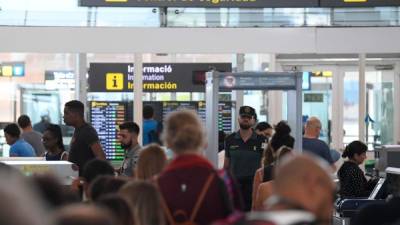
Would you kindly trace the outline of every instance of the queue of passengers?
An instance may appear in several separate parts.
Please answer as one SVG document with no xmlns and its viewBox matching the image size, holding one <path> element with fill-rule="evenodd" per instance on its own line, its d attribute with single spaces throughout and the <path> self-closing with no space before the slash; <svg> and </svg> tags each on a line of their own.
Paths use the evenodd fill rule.
<svg viewBox="0 0 400 225">
<path fill-rule="evenodd" d="M 75 163 L 80 176 L 71 186 L 64 187 L 53 176 L 46 174 L 37 175 L 27 178 L 14 168 L 0 163 L 0 197 L 5 204 L 0 205 L 0 224 L 17 225 L 27 224 L 34 225 L 177 225 L 231 225 L 238 224 L 291 225 L 300 224 L 330 225 L 332 221 L 334 196 L 338 194 L 343 197 L 367 197 L 375 181 L 367 181 L 359 166 L 365 161 L 367 148 L 362 142 L 355 141 L 347 146 L 342 156 L 349 159 L 337 170 L 341 188 L 338 193 L 331 177 L 336 168 L 334 163 L 337 159 L 324 142 L 318 139 L 322 127 L 318 118 L 312 117 L 307 120 L 303 141 L 304 154 L 297 154 L 293 147 L 296 140 L 290 135 L 291 129 L 284 120 L 273 127 L 265 122 L 256 125 L 256 115 L 253 107 L 245 106 L 240 108 L 238 120 L 241 129 L 224 138 L 224 144 L 219 146 L 225 150 L 224 169 L 217 169 L 203 155 L 207 144 L 204 128 L 199 118 L 194 112 L 184 110 L 171 113 L 165 121 L 161 138 L 166 148 L 153 144 L 140 146 L 138 140 L 140 129 L 135 122 L 125 122 L 119 126 L 118 138 L 125 153 L 125 158 L 120 168 L 115 168 L 106 160 L 96 132 L 83 118 L 84 106 L 78 101 L 72 101 L 65 104 L 64 117 L 65 124 L 75 127 L 69 154 L 65 151 L 60 127 L 56 125 L 48 125 L 43 134 L 30 134 L 32 126 L 28 116 L 21 116 L 18 123 L 26 137 L 21 138 L 20 128 L 15 124 L 10 124 L 4 128 L 7 143 L 11 145 L 10 156 L 29 156 L 40 155 L 49 160 L 68 160 Z M 36 150 L 38 143 L 28 138 L 41 137 L 42 150 Z M 384 224 L 396 224 L 398 217 L 394 216 Z M 168 159 L 165 148 L 173 153 L 172 159 Z M 391 208 L 397 201 L 391 201 Z"/>
</svg>

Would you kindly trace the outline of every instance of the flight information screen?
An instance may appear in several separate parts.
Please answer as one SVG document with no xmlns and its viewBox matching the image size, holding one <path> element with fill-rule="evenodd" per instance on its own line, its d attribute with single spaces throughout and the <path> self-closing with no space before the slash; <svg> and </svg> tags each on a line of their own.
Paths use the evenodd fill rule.
<svg viewBox="0 0 400 225">
<path fill-rule="evenodd" d="M 133 121 L 134 104 L 132 102 L 98 101 L 90 101 L 90 122 L 97 132 L 102 146 L 108 160 L 124 160 L 124 149 L 122 149 L 118 140 L 118 136 L 119 125 L 126 121 Z M 143 102 L 143 106 L 148 105 L 153 107 L 154 111 L 154 119 L 162 123 L 167 117 L 169 113 L 185 109 L 194 110 L 200 117 L 203 123 L 205 123 L 206 115 L 206 107 L 204 101 L 167 101 L 163 102 Z M 228 101 L 224 102 L 219 102 L 218 110 L 219 112 L 218 124 L 219 130 L 222 130 L 227 133 L 231 133 L 232 125 L 232 111 L 233 103 Z"/>
<path fill-rule="evenodd" d="M 163 113 L 162 111 L 163 119 L 164 121 L 168 115 L 169 114 L 172 112 L 186 109 L 187 110 L 192 110 L 196 112 L 198 107 L 197 104 L 197 102 L 190 102 L 171 101 L 167 102 L 163 102 L 163 108 L 162 106 Z"/>
<path fill-rule="evenodd" d="M 218 104 L 218 129 L 223 131 L 226 133 L 231 133 L 232 131 L 232 109 L 233 105 L 232 102 L 227 101 L 221 102 L 221 100 Z M 199 103 L 198 101 L 198 114 L 205 124 L 206 116 L 206 109 L 205 102 L 200 101 Z"/>
<path fill-rule="evenodd" d="M 127 113 L 127 108 L 126 103 L 120 102 L 91 101 L 90 104 L 90 122 L 97 132 L 102 146 L 108 160 L 124 160 L 124 151 L 121 147 L 117 137 L 118 133 L 118 126 L 125 121 Z"/>
</svg>

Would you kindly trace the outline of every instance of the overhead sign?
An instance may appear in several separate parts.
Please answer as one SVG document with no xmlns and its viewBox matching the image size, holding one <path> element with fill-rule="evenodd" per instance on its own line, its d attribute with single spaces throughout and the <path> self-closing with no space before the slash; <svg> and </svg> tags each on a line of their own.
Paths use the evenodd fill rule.
<svg viewBox="0 0 400 225">
<path fill-rule="evenodd" d="M 60 89 L 74 89 L 75 87 L 75 76 L 74 71 L 70 70 L 46 70 L 45 73 L 45 84 L 46 86 Z"/>
<path fill-rule="evenodd" d="M 267 75 L 260 73 L 245 72 L 241 73 L 232 74 L 228 73 L 225 73 L 219 77 L 219 86 L 220 90 L 232 90 L 236 89 L 243 90 L 268 89 L 273 90 L 296 90 L 296 81 L 297 77 L 293 74 L 287 74 L 289 73 L 282 74 L 278 73 L 274 74 L 275 73 L 270 73 Z"/>
<path fill-rule="evenodd" d="M 7 77 L 23 77 L 25 74 L 25 63 L 21 62 L 7 62 L 0 64 L 0 76 Z"/>
<path fill-rule="evenodd" d="M 398 0 L 320 0 L 320 7 L 374 7 L 393 6 L 400 6 L 400 1 Z"/>
<path fill-rule="evenodd" d="M 333 76 L 333 72 L 331 71 L 314 71 L 316 72 L 312 72 L 311 75 L 314 77 L 331 77 Z"/>
<path fill-rule="evenodd" d="M 230 63 L 148 63 L 150 64 L 143 63 L 143 91 L 148 92 L 205 92 L 205 73 L 211 69 L 223 72 L 228 72 L 232 71 L 232 67 Z M 127 63 L 90 63 L 89 76 L 88 80 L 90 92 L 132 92 L 134 85 L 134 65 Z"/>
<path fill-rule="evenodd" d="M 324 100 L 324 95 L 319 93 L 305 93 L 304 96 L 304 102 L 310 102 L 314 103 L 319 102 L 323 102 Z"/>
<path fill-rule="evenodd" d="M 70 70 L 46 70 L 45 73 L 45 80 L 72 80 L 70 79 L 74 80 L 75 78 L 74 71 Z"/>
<path fill-rule="evenodd" d="M 318 0 L 80 0 L 79 3 L 80 6 L 93 7 L 201 7 L 208 8 L 212 7 L 223 8 L 291 8 L 318 7 Z"/>
</svg>

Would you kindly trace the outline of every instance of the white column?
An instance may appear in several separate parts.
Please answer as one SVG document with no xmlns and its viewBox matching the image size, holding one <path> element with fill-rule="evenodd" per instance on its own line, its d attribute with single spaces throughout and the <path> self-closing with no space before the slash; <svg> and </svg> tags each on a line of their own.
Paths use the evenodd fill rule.
<svg viewBox="0 0 400 225">
<path fill-rule="evenodd" d="M 336 67 L 333 71 L 332 86 L 332 113 L 331 130 L 332 140 L 331 147 L 334 149 L 339 149 L 343 148 L 343 118 L 344 110 L 343 112 L 344 100 L 344 71 L 340 67 Z"/>
<path fill-rule="evenodd" d="M 87 57 L 86 53 L 79 53 L 75 56 L 77 57 L 76 63 L 75 76 L 75 99 L 81 101 L 86 107 L 87 101 L 87 76 L 86 78 L 87 72 Z M 87 109 L 85 112 L 85 118 L 87 118 Z"/>
<path fill-rule="evenodd" d="M 237 120 L 239 112 L 240 107 L 243 106 L 244 102 L 244 95 L 243 91 L 239 90 L 235 90 L 237 91 L 232 91 L 232 96 L 233 98 L 236 102 L 236 107 L 234 116 L 232 118 L 232 124 L 234 125 L 233 127 L 235 131 L 239 129 L 238 121 Z M 245 54 L 237 54 L 237 58 L 236 56 L 237 62 L 237 68 L 235 72 L 243 72 L 244 70 L 245 58 Z"/>
<path fill-rule="evenodd" d="M 400 144 L 400 116 L 399 118 L 400 112 L 400 62 L 397 62 L 395 65 L 394 76 L 394 96 L 393 100 L 394 108 L 394 143 L 392 144 Z"/>
<path fill-rule="evenodd" d="M 287 91 L 287 99 L 288 97 L 287 104 L 288 105 L 287 112 L 287 118 L 288 124 L 291 128 L 292 131 L 291 134 L 296 139 L 295 143 L 294 148 L 296 152 L 301 153 L 302 151 L 302 132 L 303 128 L 302 123 L 302 81 L 301 72 L 300 75 L 296 77 L 296 85 L 297 89 L 295 90 L 291 90 Z"/>
<path fill-rule="evenodd" d="M 365 138 L 366 130 L 365 121 L 364 121 L 366 114 L 366 83 L 365 76 L 366 58 L 366 54 L 359 54 L 359 125 L 359 139 L 360 141 L 364 141 L 367 139 Z"/>
<path fill-rule="evenodd" d="M 268 91 L 268 121 L 272 126 L 272 124 L 276 124 L 280 121 L 282 120 L 283 109 L 282 106 L 283 99 L 282 96 L 283 92 L 281 91 Z M 276 61 L 276 54 L 270 54 L 269 72 L 277 72 L 279 71 L 277 62 Z"/>
<path fill-rule="evenodd" d="M 206 105 L 206 121 L 207 139 L 208 143 L 207 148 L 205 152 L 207 159 L 212 162 L 215 167 L 218 167 L 218 155 L 216 150 L 218 149 L 218 102 L 219 82 L 219 78 L 214 76 L 214 72 L 206 74 L 206 91 L 205 95 Z"/>
<path fill-rule="evenodd" d="M 134 59 L 134 88 L 133 92 L 134 96 L 134 122 L 138 124 L 141 129 L 142 132 L 143 131 L 143 103 L 142 99 L 143 93 L 143 62 L 143 55 L 138 53 L 136 53 Z M 140 133 L 138 139 L 139 143 L 142 144 L 142 133 L 141 131 Z"/>
</svg>

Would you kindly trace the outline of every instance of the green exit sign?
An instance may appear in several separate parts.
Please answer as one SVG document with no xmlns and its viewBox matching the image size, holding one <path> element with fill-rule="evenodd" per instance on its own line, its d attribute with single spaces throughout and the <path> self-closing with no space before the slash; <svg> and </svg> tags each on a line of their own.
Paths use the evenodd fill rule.
<svg viewBox="0 0 400 225">
<path fill-rule="evenodd" d="M 304 94 L 304 102 L 323 102 L 324 100 L 324 98 L 323 94 L 315 93 L 306 93 L 308 94 Z"/>
</svg>

